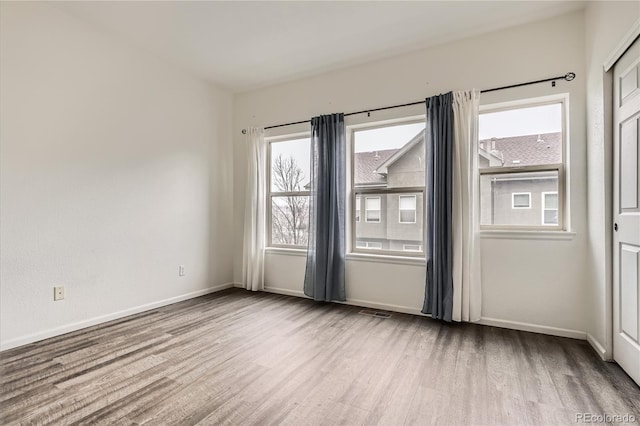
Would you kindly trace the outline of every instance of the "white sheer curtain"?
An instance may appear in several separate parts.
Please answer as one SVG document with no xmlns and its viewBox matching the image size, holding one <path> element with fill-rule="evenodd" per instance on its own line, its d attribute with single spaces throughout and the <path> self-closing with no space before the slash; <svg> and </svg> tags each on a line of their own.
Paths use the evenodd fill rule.
<svg viewBox="0 0 640 426">
<path fill-rule="evenodd" d="M 452 321 L 479 321 L 481 313 L 481 275 L 479 233 L 479 182 L 477 148 L 479 95 L 478 91 L 453 92 L 454 132 L 453 173 L 453 279 L 453 300 Z"/>
<path fill-rule="evenodd" d="M 246 136 L 248 157 L 247 172 L 247 179 L 245 203 L 243 252 L 243 285 L 247 290 L 258 291 L 264 288 L 263 272 L 264 268 L 264 253 L 266 178 L 266 148 L 263 128 L 247 128 Z"/>
</svg>

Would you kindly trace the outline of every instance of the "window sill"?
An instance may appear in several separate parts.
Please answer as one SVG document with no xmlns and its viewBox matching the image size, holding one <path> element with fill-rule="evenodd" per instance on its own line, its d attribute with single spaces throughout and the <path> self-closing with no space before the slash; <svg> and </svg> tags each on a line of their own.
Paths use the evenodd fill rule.
<svg viewBox="0 0 640 426">
<path fill-rule="evenodd" d="M 346 255 L 346 259 L 350 261 L 368 262 L 379 263 L 401 264 L 405 265 L 424 266 L 426 262 L 424 258 L 416 257 L 395 256 L 387 255 L 370 254 L 358 253 L 350 253 Z"/>
<path fill-rule="evenodd" d="M 381 263 L 398 264 L 418 266 L 425 266 L 425 258 L 398 256 L 384 255 L 355 253 L 350 253 L 346 255 L 346 261 L 353 261 L 366 262 Z M 292 256 L 305 257 L 307 256 L 307 250 L 305 249 L 282 248 L 278 247 L 267 247 L 265 250 L 265 254 L 271 254 Z"/>
<path fill-rule="evenodd" d="M 280 254 L 285 255 L 294 256 L 307 257 L 307 250 L 305 249 L 283 248 L 281 247 L 265 247 L 265 254 Z"/>
<path fill-rule="evenodd" d="M 576 232 L 564 231 L 541 231 L 533 230 L 529 231 L 519 230 L 482 230 L 480 233 L 480 238 L 485 239 L 498 239 L 521 240 L 527 239 L 530 240 L 571 240 L 576 236 Z"/>
</svg>

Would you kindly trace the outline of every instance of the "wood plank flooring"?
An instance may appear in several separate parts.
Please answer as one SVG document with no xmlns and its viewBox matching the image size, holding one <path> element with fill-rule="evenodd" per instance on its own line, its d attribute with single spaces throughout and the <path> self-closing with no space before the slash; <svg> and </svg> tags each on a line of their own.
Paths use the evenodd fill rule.
<svg viewBox="0 0 640 426">
<path fill-rule="evenodd" d="M 576 424 L 576 413 L 635 415 L 640 424 L 640 389 L 617 365 L 600 361 L 587 342 L 470 324 L 445 324 L 425 318 L 395 313 L 388 320 L 359 314 L 360 308 L 334 304 L 320 304 L 304 299 L 234 289 L 182 302 L 0 353 L 0 424 L 88 424 L 123 425 L 208 424 L 361 425 L 409 425 Z"/>
</svg>

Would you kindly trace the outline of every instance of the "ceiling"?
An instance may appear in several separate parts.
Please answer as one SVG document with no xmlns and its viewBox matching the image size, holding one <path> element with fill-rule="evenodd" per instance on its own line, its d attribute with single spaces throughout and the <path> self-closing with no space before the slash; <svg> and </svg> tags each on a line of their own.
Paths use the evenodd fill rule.
<svg viewBox="0 0 640 426">
<path fill-rule="evenodd" d="M 476 35 L 581 9 L 585 4 L 580 1 L 470 1 L 366 2 L 320 1 L 277 2 L 265 1 L 245 2 L 239 1 L 94 2 L 55 2 L 71 14 L 140 48 L 236 92 L 240 92 L 405 53 L 445 42 Z"/>
</svg>

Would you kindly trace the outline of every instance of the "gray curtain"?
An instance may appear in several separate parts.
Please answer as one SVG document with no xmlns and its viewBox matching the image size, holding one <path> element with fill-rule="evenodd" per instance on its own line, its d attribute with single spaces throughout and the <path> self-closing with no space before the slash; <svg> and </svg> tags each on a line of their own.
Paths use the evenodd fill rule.
<svg viewBox="0 0 640 426">
<path fill-rule="evenodd" d="M 345 209 L 346 165 L 346 150 L 344 114 L 333 114 L 315 117 L 311 121 L 311 170 L 308 250 L 304 286 L 304 294 L 318 301 L 346 301 L 345 290 Z"/>
<path fill-rule="evenodd" d="M 433 318 L 452 321 L 453 295 L 453 279 L 452 275 L 453 241 L 452 226 L 453 172 L 454 117 L 452 105 L 453 95 L 451 92 L 426 99 L 426 125 L 425 134 L 426 162 L 426 226 L 425 251 L 427 263 L 425 297 L 422 313 L 430 314 Z"/>
</svg>

